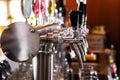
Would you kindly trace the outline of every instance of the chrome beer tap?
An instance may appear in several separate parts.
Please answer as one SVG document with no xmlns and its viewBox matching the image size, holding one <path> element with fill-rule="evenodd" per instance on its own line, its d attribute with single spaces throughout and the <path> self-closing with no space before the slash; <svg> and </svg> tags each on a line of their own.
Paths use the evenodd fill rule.
<svg viewBox="0 0 120 80">
<path fill-rule="evenodd" d="M 70 16 L 72 27 L 74 31 L 74 39 L 76 39 L 78 35 L 77 31 L 76 31 L 78 28 L 78 20 L 79 18 L 78 11 L 76 11 L 72 10 L 70 14 Z M 74 43 L 73 44 L 72 42 L 71 47 L 74 51 L 77 56 L 79 64 L 79 68 L 83 68 L 83 66 L 82 62 L 84 59 L 84 54 L 82 50 L 78 50 L 82 48 L 80 47 L 78 47 L 76 42 Z M 80 52 L 81 52 L 81 53 L 80 54 Z"/>
<path fill-rule="evenodd" d="M 79 35 L 77 36 L 82 38 L 81 43 L 81 45 L 84 50 L 85 54 L 86 54 L 88 48 L 88 44 L 86 38 L 87 32 L 88 34 L 88 29 L 86 27 L 86 22 L 87 18 L 86 11 L 86 4 L 87 0 L 77 0 L 78 6 L 79 15 L 78 13 L 79 16 L 78 21 L 78 26 L 79 26 L 78 30 L 77 30 L 79 34 Z"/>
<path fill-rule="evenodd" d="M 1 41 L 2 43 L 2 48 L 6 56 L 7 56 L 12 60 L 18 62 L 22 62 L 27 61 L 27 60 L 32 58 L 37 55 L 38 56 L 34 58 L 33 63 L 33 80 L 55 80 L 57 79 L 53 79 L 54 74 L 53 67 L 55 63 L 54 62 L 55 58 L 58 58 L 58 62 L 60 62 L 60 67 L 64 67 L 65 56 L 65 49 L 66 45 L 69 45 L 72 50 L 74 51 L 78 59 L 79 67 L 80 69 L 83 68 L 83 61 L 85 61 L 85 56 L 87 51 L 88 45 L 86 38 L 88 31 L 86 27 L 86 18 L 87 20 L 86 11 L 86 0 L 78 0 L 78 9 L 77 11 L 73 10 L 71 11 L 70 16 L 72 27 L 64 28 L 66 27 L 62 28 L 62 26 L 58 24 L 60 23 L 55 23 L 43 26 L 44 27 L 38 26 L 37 26 L 34 28 L 33 28 L 28 24 L 22 22 L 18 23 L 14 23 L 8 26 L 9 28 L 4 31 L 2 37 Z M 21 33 L 22 31 L 27 32 L 23 34 Z M 8 38 L 8 35 L 12 35 L 10 36 Z M 17 29 L 18 31 L 20 32 L 18 32 L 16 30 Z M 16 33 L 17 32 L 17 35 L 19 33 L 17 36 Z M 23 45 L 20 44 L 22 43 Z M 23 43 L 24 41 L 24 45 Z M 58 79 L 60 80 L 60 78 Z M 22 39 L 24 40 L 21 40 Z"/>
</svg>

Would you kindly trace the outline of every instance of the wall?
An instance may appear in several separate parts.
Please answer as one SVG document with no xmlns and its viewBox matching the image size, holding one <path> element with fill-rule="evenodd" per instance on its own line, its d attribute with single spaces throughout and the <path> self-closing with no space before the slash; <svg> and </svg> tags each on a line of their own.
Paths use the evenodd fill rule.
<svg viewBox="0 0 120 80">
<path fill-rule="evenodd" d="M 120 30 L 119 32 L 120 28 L 120 9 L 119 11 L 120 7 L 120 0 L 87 0 L 87 11 L 88 19 L 87 23 L 90 24 L 101 25 L 105 25 L 106 27 L 106 28 L 109 38 L 110 43 L 113 43 L 114 44 L 116 49 L 119 49 L 120 47 Z M 66 5 L 67 7 L 68 13 L 70 9 L 76 9 L 76 0 L 66 0 L 67 5 Z"/>
</svg>

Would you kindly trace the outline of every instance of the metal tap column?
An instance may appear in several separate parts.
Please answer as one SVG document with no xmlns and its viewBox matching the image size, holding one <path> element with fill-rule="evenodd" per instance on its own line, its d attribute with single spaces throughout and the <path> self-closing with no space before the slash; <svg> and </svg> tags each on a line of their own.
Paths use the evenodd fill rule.
<svg viewBox="0 0 120 80">
<path fill-rule="evenodd" d="M 53 80 L 52 75 L 53 77 L 52 69 L 53 71 L 53 54 L 49 53 L 48 54 L 47 48 L 48 50 L 48 45 L 45 45 L 41 47 L 42 49 L 40 53 L 36 55 L 33 59 L 33 80 Z"/>
</svg>

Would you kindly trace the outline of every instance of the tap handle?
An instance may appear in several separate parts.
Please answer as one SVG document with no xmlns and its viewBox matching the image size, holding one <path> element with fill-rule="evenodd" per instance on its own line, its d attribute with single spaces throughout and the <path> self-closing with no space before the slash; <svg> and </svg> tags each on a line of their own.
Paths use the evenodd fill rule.
<svg viewBox="0 0 120 80">
<path fill-rule="evenodd" d="M 84 18 L 83 16 L 84 20 L 85 25 L 86 23 L 87 16 L 86 9 L 86 1 L 88 0 L 84 0 L 83 7 L 83 12 Z"/>
<path fill-rule="evenodd" d="M 83 12 L 82 11 L 78 11 L 78 27 L 80 28 L 82 24 L 83 19 L 82 14 L 83 16 Z"/>
<path fill-rule="evenodd" d="M 78 11 L 72 10 L 70 13 L 70 17 L 71 23 L 73 30 L 76 30 L 77 29 L 78 17 Z"/>
<path fill-rule="evenodd" d="M 79 14 L 79 18 L 78 23 L 79 21 L 79 28 L 82 24 L 83 23 L 81 22 L 86 23 L 86 0 L 77 0 L 78 8 Z"/>
<path fill-rule="evenodd" d="M 84 3 L 83 8 L 84 11 L 82 12 L 85 13 L 86 16 L 86 8 L 87 0 L 84 0 L 83 3 Z"/>
<path fill-rule="evenodd" d="M 84 4 L 81 0 L 78 6 L 78 11 L 82 11 L 83 13 Z"/>
<path fill-rule="evenodd" d="M 39 15 L 39 13 L 40 9 L 39 11 L 40 5 L 39 0 L 34 0 L 33 6 L 33 10 L 36 17 L 40 16 Z"/>
<path fill-rule="evenodd" d="M 82 24 L 83 18 L 83 0 L 82 1 L 80 0 L 76 0 L 76 1 L 78 5 L 77 9 L 78 11 L 78 27 L 80 28 Z"/>
</svg>

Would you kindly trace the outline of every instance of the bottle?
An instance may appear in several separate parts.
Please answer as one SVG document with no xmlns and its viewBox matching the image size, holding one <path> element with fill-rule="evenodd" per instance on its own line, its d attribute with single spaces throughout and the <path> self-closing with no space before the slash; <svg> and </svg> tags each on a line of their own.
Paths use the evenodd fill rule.
<svg viewBox="0 0 120 80">
<path fill-rule="evenodd" d="M 110 67 L 111 69 L 111 76 L 112 80 L 119 80 L 119 78 L 117 74 L 117 68 L 115 62 L 115 53 L 114 46 L 115 45 L 111 44 L 111 50 L 109 58 Z"/>
<path fill-rule="evenodd" d="M 111 63 L 111 67 L 112 79 L 114 80 L 118 80 L 119 79 L 117 73 L 116 74 L 117 69 L 115 63 L 113 63 L 112 65 Z"/>
</svg>

